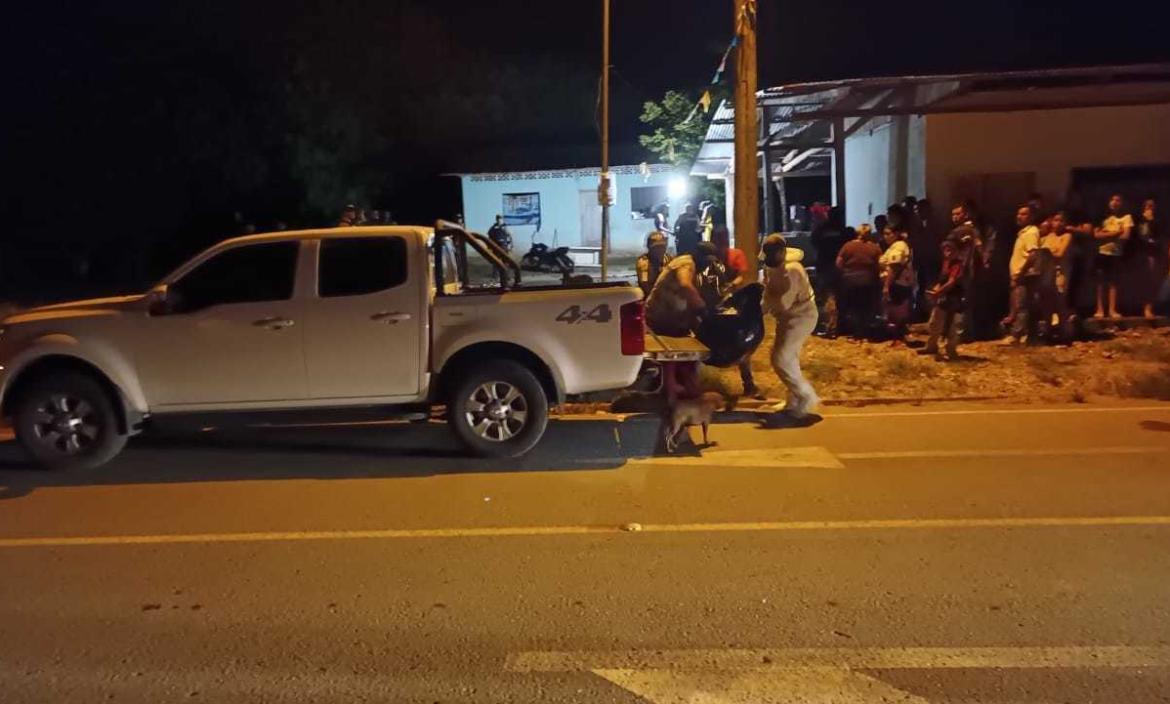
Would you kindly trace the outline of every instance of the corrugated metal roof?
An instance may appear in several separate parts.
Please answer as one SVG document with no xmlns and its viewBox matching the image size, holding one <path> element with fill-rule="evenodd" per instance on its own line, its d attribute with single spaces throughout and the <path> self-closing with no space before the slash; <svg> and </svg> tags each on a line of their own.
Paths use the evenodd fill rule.
<svg viewBox="0 0 1170 704">
<path fill-rule="evenodd" d="M 786 85 L 764 89 L 756 93 L 761 125 L 760 147 L 809 148 L 829 144 L 833 120 L 843 120 L 845 130 L 871 118 L 892 115 L 968 112 L 1000 112 L 1024 110 L 1170 103 L 1170 63 L 1020 71 L 846 79 Z M 734 107 L 725 100 L 717 108 L 692 174 L 724 173 L 734 154 Z"/>
</svg>

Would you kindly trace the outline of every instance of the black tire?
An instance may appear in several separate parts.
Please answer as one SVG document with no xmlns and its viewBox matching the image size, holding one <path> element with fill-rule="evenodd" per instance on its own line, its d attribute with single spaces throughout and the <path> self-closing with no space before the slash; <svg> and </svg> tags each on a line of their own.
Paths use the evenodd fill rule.
<svg viewBox="0 0 1170 704">
<path fill-rule="evenodd" d="M 452 387 L 447 406 L 448 424 L 464 446 L 474 454 L 485 457 L 517 457 L 531 450 L 543 436 L 548 423 L 548 401 L 543 388 L 534 373 L 522 364 L 508 360 L 497 360 L 482 364 L 466 374 Z M 493 397 L 502 405 L 492 406 Z M 522 420 L 517 414 L 523 411 Z M 504 398 L 511 399 L 503 405 Z M 513 389 L 517 396 L 510 396 Z"/>
<path fill-rule="evenodd" d="M 68 371 L 42 377 L 31 381 L 21 392 L 15 407 L 14 422 L 17 439 L 33 460 L 43 468 L 57 470 L 89 470 L 98 468 L 113 459 L 124 447 L 128 438 L 119 428 L 119 417 L 109 392 L 99 381 L 84 373 Z"/>
</svg>

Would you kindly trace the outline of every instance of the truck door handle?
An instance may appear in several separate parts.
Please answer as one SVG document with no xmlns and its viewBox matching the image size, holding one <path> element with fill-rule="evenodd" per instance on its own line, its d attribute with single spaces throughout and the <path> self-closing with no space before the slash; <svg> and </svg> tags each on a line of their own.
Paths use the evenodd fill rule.
<svg viewBox="0 0 1170 704">
<path fill-rule="evenodd" d="M 253 325 L 260 327 L 265 327 L 271 330 L 278 330 L 294 326 L 294 320 L 274 316 L 254 321 Z"/>
<path fill-rule="evenodd" d="M 385 322 L 389 324 L 395 324 L 402 321 L 410 320 L 412 316 L 409 313 L 382 311 L 371 315 L 371 320 Z"/>
</svg>

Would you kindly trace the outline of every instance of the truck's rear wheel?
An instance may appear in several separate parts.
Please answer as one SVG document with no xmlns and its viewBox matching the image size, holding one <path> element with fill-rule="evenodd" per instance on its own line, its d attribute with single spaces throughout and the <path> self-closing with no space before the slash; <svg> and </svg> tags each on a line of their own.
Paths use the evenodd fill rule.
<svg viewBox="0 0 1170 704">
<path fill-rule="evenodd" d="M 17 439 L 32 458 L 41 466 L 49 469 L 86 470 L 99 467 L 115 457 L 125 446 L 128 437 L 120 431 L 114 403 L 105 387 L 91 376 L 75 372 L 64 372 L 32 381 L 23 389 L 16 406 L 14 422 Z"/>
<path fill-rule="evenodd" d="M 487 363 L 468 373 L 453 387 L 448 406 L 448 422 L 461 442 L 476 455 L 491 457 L 516 457 L 529 451 L 541 439 L 547 426 L 548 414 L 548 402 L 541 384 L 531 371 L 519 363 L 507 360 L 500 360 Z"/>
</svg>

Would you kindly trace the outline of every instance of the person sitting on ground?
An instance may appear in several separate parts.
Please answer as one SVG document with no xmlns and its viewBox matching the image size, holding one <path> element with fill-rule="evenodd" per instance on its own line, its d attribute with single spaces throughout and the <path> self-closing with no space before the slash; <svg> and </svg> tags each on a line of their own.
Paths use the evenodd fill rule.
<svg viewBox="0 0 1170 704">
<path fill-rule="evenodd" d="M 878 260 L 881 269 L 882 299 L 888 333 L 895 344 L 904 344 L 911 311 L 911 303 L 914 297 L 915 275 L 912 250 L 907 240 L 890 225 L 882 235 L 888 247 Z"/>
<path fill-rule="evenodd" d="M 819 404 L 819 398 L 811 385 L 802 373 L 800 366 L 800 353 L 804 343 L 816 327 L 818 317 L 815 296 L 806 272 L 801 263 L 803 252 L 795 248 L 788 248 L 781 234 L 775 233 L 765 238 L 762 246 L 765 268 L 765 308 L 776 319 L 776 331 L 771 358 L 773 369 L 788 391 L 787 399 L 783 407 L 784 412 L 796 418 L 805 418 Z"/>
<path fill-rule="evenodd" d="M 644 295 L 648 297 L 663 268 L 671 261 L 672 257 L 667 251 L 667 237 L 656 230 L 649 233 L 646 240 L 646 252 L 638 257 L 635 264 L 636 273 L 638 284 Z"/>
<path fill-rule="evenodd" d="M 1100 319 L 1106 316 L 1106 299 L 1108 303 L 1108 314 L 1110 318 L 1116 319 L 1121 317 L 1117 308 L 1118 284 L 1121 273 L 1121 257 L 1125 243 L 1129 240 L 1134 224 L 1132 216 L 1124 211 L 1124 200 L 1120 194 L 1114 194 L 1109 200 L 1109 213 L 1100 226 L 1094 230 L 1094 236 L 1097 243 L 1097 306 L 1094 317 Z"/>
<path fill-rule="evenodd" d="M 1032 332 L 1030 314 L 1035 294 L 1035 280 L 1030 271 L 1026 271 L 1030 254 L 1040 248 L 1040 232 L 1035 222 L 1035 213 L 1029 205 L 1022 205 L 1017 209 L 1016 222 L 1019 229 L 1009 263 L 1010 285 L 1010 311 L 1008 322 L 1011 331 L 1004 339 L 1004 344 L 1020 344 Z"/>
<path fill-rule="evenodd" d="M 873 319 L 880 292 L 879 261 L 882 253 L 880 248 L 860 232 L 855 238 L 846 243 L 839 252 L 835 263 L 840 277 L 838 296 L 838 313 L 840 322 L 854 339 L 866 338 Z"/>
<path fill-rule="evenodd" d="M 755 267 L 749 267 L 748 259 L 742 250 L 730 246 L 730 232 L 724 224 L 713 227 L 711 241 L 715 246 L 727 273 L 726 293 L 733 292 L 758 279 Z M 738 367 L 743 387 L 743 395 L 760 401 L 765 397 L 755 384 L 751 368 L 749 355 L 739 362 Z"/>
<path fill-rule="evenodd" d="M 1151 198 L 1144 202 L 1142 212 L 1134 229 L 1133 242 L 1136 249 L 1135 253 L 1144 278 L 1142 294 L 1143 304 L 1143 316 L 1147 319 L 1153 319 L 1155 315 L 1154 305 L 1170 273 L 1170 241 L 1170 233 L 1164 232 L 1160 222 L 1156 217 L 1156 201 Z"/>
<path fill-rule="evenodd" d="M 934 303 L 929 323 L 929 337 L 923 353 L 940 356 L 939 344 L 940 339 L 945 340 L 946 359 L 953 361 L 958 358 L 958 340 L 962 331 L 964 312 L 966 306 L 965 295 L 967 276 L 964 270 L 966 258 L 955 241 L 948 239 L 941 246 L 943 263 L 937 283 L 928 293 Z"/>
</svg>

